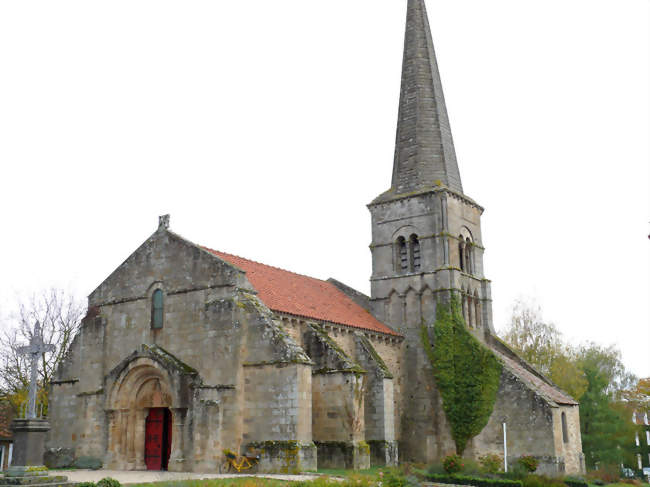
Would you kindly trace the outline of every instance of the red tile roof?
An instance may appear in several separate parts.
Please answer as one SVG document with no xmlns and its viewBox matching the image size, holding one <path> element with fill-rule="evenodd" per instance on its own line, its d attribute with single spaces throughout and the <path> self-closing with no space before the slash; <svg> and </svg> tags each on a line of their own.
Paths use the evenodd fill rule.
<svg viewBox="0 0 650 487">
<path fill-rule="evenodd" d="M 339 289 L 329 282 L 298 274 L 204 247 L 202 248 L 246 272 L 246 276 L 258 293 L 259 298 L 273 311 L 334 323 L 395 336 L 401 336 L 376 319 L 366 310 L 357 304 Z"/>
</svg>

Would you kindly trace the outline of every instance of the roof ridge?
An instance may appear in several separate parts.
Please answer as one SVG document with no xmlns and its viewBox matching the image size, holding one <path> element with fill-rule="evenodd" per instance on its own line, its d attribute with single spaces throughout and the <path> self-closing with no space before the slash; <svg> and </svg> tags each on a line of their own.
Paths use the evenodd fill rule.
<svg viewBox="0 0 650 487">
<path fill-rule="evenodd" d="M 259 265 L 295 275 L 319 281 L 326 284 L 331 284 L 326 280 L 293 271 L 261 262 L 251 259 L 219 250 L 200 245 L 200 247 L 210 252 L 223 254 L 253 263 Z"/>
</svg>

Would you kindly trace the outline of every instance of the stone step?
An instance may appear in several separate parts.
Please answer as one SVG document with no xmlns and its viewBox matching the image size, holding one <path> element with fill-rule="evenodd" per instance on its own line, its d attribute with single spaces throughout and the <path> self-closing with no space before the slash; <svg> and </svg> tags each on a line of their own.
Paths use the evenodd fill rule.
<svg viewBox="0 0 650 487">
<path fill-rule="evenodd" d="M 66 478 L 62 481 L 50 481 L 42 483 L 26 484 L 30 487 L 74 487 L 78 484 L 70 481 Z M 16 487 L 17 484 L 9 484 L 5 483 L 5 479 L 0 478 L 0 487 Z"/>
<path fill-rule="evenodd" d="M 49 484 L 55 484 L 68 482 L 68 478 L 64 476 L 49 476 L 36 476 L 14 477 L 5 476 L 4 478 L 0 478 L 0 486 L 19 486 L 23 485 L 33 487 L 34 485 Z"/>
</svg>

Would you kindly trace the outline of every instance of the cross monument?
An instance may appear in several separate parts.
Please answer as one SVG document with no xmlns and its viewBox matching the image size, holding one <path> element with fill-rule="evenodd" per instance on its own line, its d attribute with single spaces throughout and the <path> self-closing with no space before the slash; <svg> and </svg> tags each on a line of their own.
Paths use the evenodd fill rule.
<svg viewBox="0 0 650 487">
<path fill-rule="evenodd" d="M 39 361 L 45 353 L 54 351 L 55 347 L 51 344 L 44 343 L 40 324 L 37 320 L 29 345 L 17 348 L 17 353 L 30 357 L 30 379 L 28 405 L 25 417 L 14 419 L 11 424 L 14 440 L 14 444 L 12 464 L 0 481 L 0 487 L 50 487 L 54 485 L 61 487 L 71 486 L 66 477 L 59 476 L 53 477 L 49 476 L 47 469 L 44 465 L 45 437 L 50 428 L 48 421 L 42 418 L 37 418 L 36 411 L 36 400 L 38 384 L 38 369 Z"/>
<path fill-rule="evenodd" d="M 29 345 L 18 348 L 18 354 L 27 355 L 31 356 L 30 375 L 30 381 L 28 401 L 28 405 L 25 418 L 30 419 L 36 419 L 36 413 L 37 380 L 39 357 L 48 352 L 55 351 L 54 345 L 44 343 L 40 324 L 37 320 Z"/>
</svg>

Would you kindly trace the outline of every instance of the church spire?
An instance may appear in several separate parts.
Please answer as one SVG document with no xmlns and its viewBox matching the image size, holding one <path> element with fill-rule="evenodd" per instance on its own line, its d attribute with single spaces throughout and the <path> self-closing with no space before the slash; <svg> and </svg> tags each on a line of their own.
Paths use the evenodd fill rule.
<svg viewBox="0 0 650 487">
<path fill-rule="evenodd" d="M 408 6 L 399 111 L 392 183 L 392 194 L 403 194 L 435 186 L 441 183 L 451 189 L 462 193 L 462 186 L 436 58 L 424 0 L 408 0 Z"/>
</svg>

